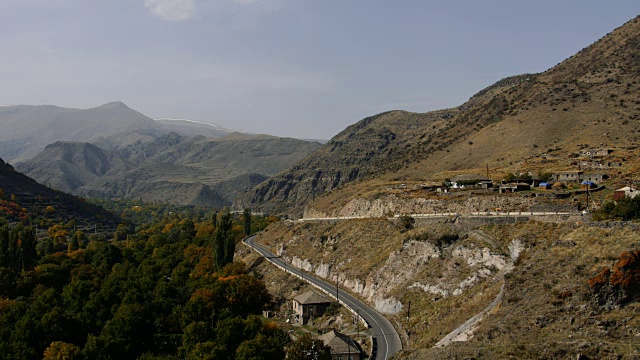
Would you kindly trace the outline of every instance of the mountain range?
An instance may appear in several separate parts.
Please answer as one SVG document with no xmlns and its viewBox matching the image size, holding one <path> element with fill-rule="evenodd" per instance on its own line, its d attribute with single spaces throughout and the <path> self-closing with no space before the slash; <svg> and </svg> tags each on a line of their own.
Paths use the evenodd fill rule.
<svg viewBox="0 0 640 360">
<path fill-rule="evenodd" d="M 24 105 L 0 107 L 0 122 L 4 128 L 0 135 L 0 157 L 9 162 L 13 163 L 33 157 L 45 148 L 45 146 L 56 141 L 89 141 L 97 138 L 113 136 L 119 134 L 136 134 L 140 136 L 155 136 L 168 133 L 170 130 L 142 114 L 129 108 L 120 101 L 109 103 L 95 108 L 87 109 L 72 109 L 48 105 L 36 106 Z"/>
<path fill-rule="evenodd" d="M 0 122 L 5 130 L 0 135 L 0 157 L 13 163 L 17 169 L 40 182 L 56 189 L 78 195 L 107 198 L 130 198 L 179 204 L 204 205 L 219 207 L 227 206 L 243 195 L 246 189 L 287 168 L 321 145 L 317 143 L 288 138 L 240 133 L 235 130 L 198 121 L 179 119 L 152 119 L 128 107 L 123 102 L 114 102 L 90 109 L 68 109 L 55 106 L 0 106 Z"/>
<path fill-rule="evenodd" d="M 574 153 L 589 147 L 617 147 L 620 155 L 637 145 L 640 136 L 639 75 L 640 21 L 636 18 L 564 61 L 542 73 L 517 75 L 503 79 L 480 91 L 459 107 L 422 113 L 395 110 L 368 117 L 348 127 L 325 144 L 232 132 L 228 129 L 199 122 L 174 119 L 153 120 L 117 102 L 86 110 L 66 109 L 50 106 L 12 106 L 0 108 L 0 119 L 8 130 L 0 135 L 0 156 L 17 164 L 17 168 L 41 182 L 66 191 L 89 196 L 138 197 L 152 201 L 179 197 L 186 204 L 227 204 L 237 198 L 250 199 L 252 206 L 270 212 L 300 215 L 307 206 L 328 209 L 340 206 L 357 194 L 373 196 L 389 183 L 440 181 L 462 172 L 489 173 L 497 179 L 509 172 L 546 172 L 575 169 Z M 636 167 L 629 161 L 629 166 L 622 167 L 618 178 L 632 178 Z"/>
</svg>

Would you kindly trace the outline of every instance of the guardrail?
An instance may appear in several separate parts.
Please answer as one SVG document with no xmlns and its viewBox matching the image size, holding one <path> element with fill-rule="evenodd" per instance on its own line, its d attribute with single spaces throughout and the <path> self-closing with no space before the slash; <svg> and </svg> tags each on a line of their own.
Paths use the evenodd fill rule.
<svg viewBox="0 0 640 360">
<path fill-rule="evenodd" d="M 509 211 L 505 212 L 495 211 L 476 211 L 478 212 L 460 213 L 454 212 L 444 213 L 446 212 L 440 213 L 436 212 L 432 213 L 410 214 L 397 214 L 390 217 L 385 217 L 388 219 L 397 219 L 403 216 L 409 216 L 415 218 L 446 217 L 484 216 L 541 216 L 564 215 L 580 215 L 584 213 L 580 212 L 562 212 L 558 211 L 554 212 L 543 212 L 521 211 Z M 343 217 L 306 218 L 297 219 L 298 222 L 313 221 L 334 221 L 360 219 L 374 219 L 382 217 L 368 216 L 345 216 Z"/>
</svg>

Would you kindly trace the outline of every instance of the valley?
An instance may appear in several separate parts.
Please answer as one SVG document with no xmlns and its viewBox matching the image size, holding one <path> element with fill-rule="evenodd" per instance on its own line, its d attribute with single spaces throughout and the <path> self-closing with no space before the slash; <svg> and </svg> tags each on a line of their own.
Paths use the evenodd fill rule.
<svg viewBox="0 0 640 360">
<path fill-rule="evenodd" d="M 167 117 L 154 119 L 118 101 L 87 109 L 21 105 L 0 107 L 0 274 L 0 354 L 10 354 L 10 359 L 54 358 L 85 359 L 277 359 L 340 358 L 356 350 L 376 359 L 637 359 L 640 355 L 640 222 L 640 17 L 636 17 L 546 71 L 510 76 L 489 85 L 458 106 L 427 112 L 391 110 L 368 116 L 345 128 L 326 142 L 245 132 L 203 121 Z M 296 81 L 264 74 L 279 87 Z"/>
</svg>

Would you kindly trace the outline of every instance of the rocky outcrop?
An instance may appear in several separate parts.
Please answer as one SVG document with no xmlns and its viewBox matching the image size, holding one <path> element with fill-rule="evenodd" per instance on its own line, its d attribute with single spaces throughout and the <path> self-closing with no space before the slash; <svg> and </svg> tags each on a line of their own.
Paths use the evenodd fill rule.
<svg viewBox="0 0 640 360">
<path fill-rule="evenodd" d="M 607 268 L 603 268 L 593 277 L 588 280 L 588 284 L 593 295 L 593 300 L 600 306 L 610 309 L 615 308 L 640 299 L 640 251 L 629 251 L 621 254 L 620 259 L 612 269 Z"/>
<path fill-rule="evenodd" d="M 403 197 L 396 195 L 387 195 L 374 200 L 359 198 L 353 199 L 339 209 L 329 211 L 310 207 L 304 210 L 304 218 L 341 217 L 381 217 L 399 214 L 463 213 L 494 211 L 498 209 L 504 212 L 528 211 L 533 206 L 537 204 L 536 199 L 514 196 L 496 196 L 492 195 L 482 196 L 470 196 L 448 197 L 444 199 Z"/>
<path fill-rule="evenodd" d="M 492 250 L 498 246 L 494 240 L 480 231 L 472 231 L 463 236 L 465 240 L 461 240 L 458 236 L 445 235 L 435 236 L 426 234 L 409 236 L 403 243 L 401 249 L 392 252 L 381 266 L 371 271 L 362 278 L 354 278 L 344 271 L 337 271 L 344 262 L 350 262 L 351 258 L 339 264 L 322 260 L 304 259 L 292 254 L 288 256 L 286 248 L 302 239 L 295 236 L 286 244 L 276 245 L 277 253 L 283 255 L 284 259 L 297 267 L 333 282 L 337 282 L 343 287 L 359 295 L 373 305 L 379 312 L 387 314 L 396 314 L 403 310 L 403 304 L 392 295 L 400 289 L 417 289 L 439 297 L 459 296 L 475 285 L 483 281 L 500 277 L 513 270 L 515 261 L 524 249 L 523 242 L 517 238 L 508 245 L 509 252 L 506 254 Z M 324 242 L 329 245 L 334 240 L 329 237 Z M 432 281 L 422 280 L 426 274 Z M 445 237 L 451 241 L 444 241 Z"/>
<path fill-rule="evenodd" d="M 445 297 L 462 295 L 466 289 L 471 287 L 482 280 L 499 274 L 503 275 L 513 270 L 513 265 L 512 258 L 499 253 L 494 253 L 487 247 L 480 248 L 476 247 L 460 246 L 456 246 L 451 253 L 451 257 L 460 261 L 465 262 L 472 271 L 470 275 L 458 282 L 449 281 L 432 284 L 424 284 L 420 282 L 416 282 L 407 288 L 412 289 L 420 289 L 431 294 Z"/>
</svg>

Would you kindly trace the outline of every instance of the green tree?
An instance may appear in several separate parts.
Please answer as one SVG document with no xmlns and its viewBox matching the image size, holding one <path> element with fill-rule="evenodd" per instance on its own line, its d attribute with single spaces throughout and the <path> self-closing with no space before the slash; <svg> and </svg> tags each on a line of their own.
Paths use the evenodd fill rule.
<svg viewBox="0 0 640 360">
<path fill-rule="evenodd" d="M 196 235 L 196 231 L 194 222 L 190 219 L 185 219 L 180 226 L 180 240 L 184 242 L 188 242 L 192 240 L 195 236 Z"/>
<path fill-rule="evenodd" d="M 130 233 L 130 230 L 128 226 L 124 224 L 119 224 L 116 229 L 114 233 L 114 240 L 117 241 L 122 241 L 127 239 L 127 235 L 131 234 Z"/>
<path fill-rule="evenodd" d="M 216 226 L 217 228 L 218 220 L 218 212 L 214 210 L 211 215 L 211 223 L 215 230 Z"/>
<path fill-rule="evenodd" d="M 247 208 L 245 208 L 243 214 L 244 228 L 244 232 L 245 236 L 249 236 L 251 233 L 251 209 Z"/>
<path fill-rule="evenodd" d="M 331 360 L 330 347 L 326 346 L 321 340 L 312 338 L 311 335 L 305 333 L 297 340 L 291 343 L 287 350 L 287 360 Z"/>
<path fill-rule="evenodd" d="M 214 244 L 213 251 L 215 258 L 216 269 L 221 270 L 226 265 L 232 262 L 235 249 L 235 239 L 231 236 L 230 232 L 233 225 L 230 212 L 225 212 L 220 218 L 220 220 L 214 236 Z"/>
</svg>

